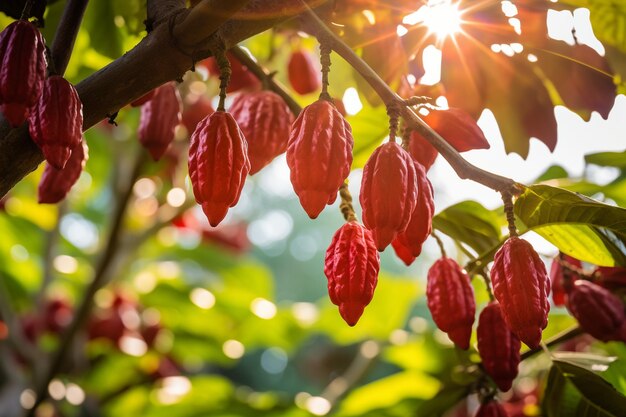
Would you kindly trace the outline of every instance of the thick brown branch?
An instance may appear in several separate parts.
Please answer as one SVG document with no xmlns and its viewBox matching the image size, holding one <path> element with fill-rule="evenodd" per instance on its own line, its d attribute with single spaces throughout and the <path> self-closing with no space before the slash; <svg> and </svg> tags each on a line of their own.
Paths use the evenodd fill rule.
<svg viewBox="0 0 626 417">
<path fill-rule="evenodd" d="M 60 75 L 64 74 L 70 59 L 74 46 L 75 41 L 89 0 L 69 0 L 66 4 L 52 44 L 51 51 L 55 72 Z"/>
<path fill-rule="evenodd" d="M 165 20 L 169 16 L 174 12 L 185 8 L 185 4 L 184 0 L 147 0 L 147 18 L 146 25 L 149 30 L 155 27 Z"/>
</svg>

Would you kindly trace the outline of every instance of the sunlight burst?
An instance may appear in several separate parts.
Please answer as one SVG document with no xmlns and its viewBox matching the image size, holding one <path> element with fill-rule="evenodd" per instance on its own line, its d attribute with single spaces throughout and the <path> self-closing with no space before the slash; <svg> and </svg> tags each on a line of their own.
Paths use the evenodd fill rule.
<svg viewBox="0 0 626 417">
<path fill-rule="evenodd" d="M 461 32 L 462 12 L 460 11 L 458 2 L 454 3 L 450 0 L 429 0 L 427 5 L 423 6 L 415 12 L 405 17 L 402 23 L 413 25 L 418 24 L 422 24 L 428 28 L 430 33 L 436 35 L 439 40 L 442 40 L 448 36 L 452 36 L 457 33 Z"/>
</svg>

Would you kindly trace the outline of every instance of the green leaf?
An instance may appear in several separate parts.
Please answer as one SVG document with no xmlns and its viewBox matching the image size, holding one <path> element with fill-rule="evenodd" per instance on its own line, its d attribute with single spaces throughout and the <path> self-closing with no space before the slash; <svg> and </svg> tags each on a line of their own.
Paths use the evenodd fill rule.
<svg viewBox="0 0 626 417">
<path fill-rule="evenodd" d="M 565 361 L 556 359 L 551 369 L 544 395 L 543 408 L 544 415 L 548 417 L 571 416 L 600 416 L 605 417 L 616 416 L 623 416 L 626 397 L 619 393 L 615 388 L 599 375 L 590 370 L 572 363 L 572 360 Z"/>
<path fill-rule="evenodd" d="M 579 194 L 545 185 L 537 185 L 526 188 L 515 204 L 515 214 L 525 225 L 555 245 L 563 252 L 580 260 L 602 266 L 626 265 L 626 210 L 622 208 L 604 204 Z"/>
<path fill-rule="evenodd" d="M 590 12 L 590 19 L 594 34 L 602 43 L 613 46 L 626 53 L 626 3 L 621 0 L 561 0 L 562 3 L 574 6 L 587 8 Z"/>
<path fill-rule="evenodd" d="M 453 407 L 468 394 L 468 388 L 461 386 L 453 386 L 449 387 L 445 387 L 438 392 L 432 399 L 426 401 L 419 406 L 415 415 L 417 417 L 432 417 L 444 415 L 446 411 L 450 410 Z"/>
<path fill-rule="evenodd" d="M 483 253 L 499 243 L 502 238 L 501 232 L 502 218 L 495 213 L 487 209 L 477 202 L 473 201 L 465 201 L 447 208 L 433 218 L 433 227 L 454 239 L 467 244 L 471 247 L 478 253 Z"/>
<path fill-rule="evenodd" d="M 352 169 L 360 168 L 364 166 L 373 151 L 382 144 L 383 139 L 388 135 L 388 117 L 384 106 L 375 107 L 364 107 L 358 114 L 346 118 L 352 127 L 352 131 L 355 142 L 353 152 L 354 157 Z"/>
<path fill-rule="evenodd" d="M 97 1 L 91 3 L 87 10 L 85 18 L 85 25 L 90 37 L 90 46 L 98 52 L 111 58 L 117 58 L 121 56 L 123 52 L 123 42 L 122 35 L 119 28 L 115 25 L 115 18 L 114 5 L 108 1 Z"/>
<path fill-rule="evenodd" d="M 588 164 L 592 164 L 601 166 L 614 167 L 622 169 L 626 169 L 626 151 L 622 152 L 603 152 L 592 154 L 585 155 L 585 162 Z"/>
</svg>

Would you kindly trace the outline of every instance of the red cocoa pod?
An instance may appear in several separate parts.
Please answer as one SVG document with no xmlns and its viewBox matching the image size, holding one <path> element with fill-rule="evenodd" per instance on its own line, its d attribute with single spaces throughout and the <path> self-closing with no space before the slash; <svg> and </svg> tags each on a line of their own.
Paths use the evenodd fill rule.
<svg viewBox="0 0 626 417">
<path fill-rule="evenodd" d="M 379 255 L 370 231 L 356 221 L 347 221 L 334 235 L 331 243 L 326 252 L 324 272 L 328 280 L 328 289 L 330 298 L 333 304 L 338 305 L 341 316 L 349 326 L 353 326 L 357 323 L 365 308 L 372 299 L 377 282 L 380 265 Z"/>
<path fill-rule="evenodd" d="M 154 89 L 142 96 L 129 104 L 133 107 L 139 107 L 151 100 L 154 96 L 156 92 L 157 89 Z"/>
<path fill-rule="evenodd" d="M 287 68 L 289 81 L 294 91 L 301 95 L 309 94 L 315 92 L 321 88 L 321 74 L 312 56 L 308 53 L 301 50 L 297 50 L 291 53 Z"/>
<path fill-rule="evenodd" d="M 38 202 L 41 204 L 54 204 L 63 200 L 74 184 L 79 178 L 88 158 L 88 147 L 83 139 L 72 151 L 69 159 L 62 170 L 54 168 L 51 164 L 46 165 L 45 169 L 38 186 Z"/>
<path fill-rule="evenodd" d="M 228 53 L 226 54 L 231 66 L 231 75 L 229 83 L 226 90 L 227 94 L 241 90 L 257 90 L 261 87 L 261 83 L 257 77 L 244 65 L 236 58 L 232 54 Z M 218 77 L 220 76 L 220 70 L 214 58 L 210 57 L 197 64 L 205 67 L 211 75 Z"/>
<path fill-rule="evenodd" d="M 426 295 L 427 299 L 427 305 L 438 328 L 447 334 L 457 347 L 468 350 L 476 309 L 473 291 L 470 281 L 470 277 L 464 272 L 456 261 L 450 258 L 443 257 L 435 262 L 428 271 Z"/>
<path fill-rule="evenodd" d="M 550 281 L 544 264 L 529 242 L 514 236 L 507 240 L 495 255 L 491 275 L 495 297 L 500 303 L 505 321 L 510 329 L 527 345 L 532 348 L 537 348 L 541 340 L 541 332 L 547 325 L 550 306 L 548 298 L 550 290 Z"/>
<path fill-rule="evenodd" d="M 286 151 L 289 135 L 294 118 L 289 108 L 281 97 L 272 91 L 261 91 L 238 95 L 229 110 L 237 122 L 248 142 L 248 154 L 251 166 L 250 175 L 255 174 L 269 163 L 277 156 Z"/>
<path fill-rule="evenodd" d="M 475 417 L 508 417 L 508 414 L 502 405 L 496 401 L 492 400 L 481 404 L 477 410 Z"/>
<path fill-rule="evenodd" d="M 388 142 L 378 147 L 372 154 L 364 167 L 361 188 L 360 201 L 363 212 L 363 220 L 366 227 L 372 231 L 378 250 L 383 251 L 393 240 L 397 234 L 405 231 L 410 220 L 418 199 L 418 188 L 417 175 L 414 162 L 410 155 L 395 142 Z"/>
<path fill-rule="evenodd" d="M 32 139 L 41 149 L 48 163 L 58 169 L 63 169 L 70 156 L 71 150 L 78 146 L 82 138 L 83 117 L 82 108 L 82 103 L 74 86 L 62 77 L 55 75 L 45 80 L 43 89 L 40 98 L 35 107 L 30 110 L 29 121 L 29 132 Z"/>
<path fill-rule="evenodd" d="M 620 267 L 597 267 L 593 274 L 595 283 L 604 287 L 610 290 L 618 290 L 626 287 L 626 268 Z"/>
<path fill-rule="evenodd" d="M 465 111 L 459 108 L 450 108 L 445 110 L 429 109 L 428 115 L 422 116 L 423 120 L 458 151 L 463 152 L 476 149 L 489 149 L 490 145 L 476 121 Z"/>
<path fill-rule="evenodd" d="M 601 286 L 585 280 L 578 280 L 573 283 L 572 288 L 568 295 L 567 302 L 567 308 L 580 324 L 581 328 L 595 338 L 604 342 L 613 340 L 626 342 L 626 315 L 624 311 L 624 305 L 619 298 Z"/>
<path fill-rule="evenodd" d="M 578 278 L 577 274 L 574 273 L 562 266 L 562 262 L 582 270 L 582 265 L 581 261 L 567 255 L 561 254 L 552 261 L 550 273 L 552 296 L 553 301 L 556 306 L 563 306 L 566 302 L 567 293 L 570 289 L 564 288 L 570 283 Z"/>
<path fill-rule="evenodd" d="M 437 150 L 424 138 L 416 131 L 412 131 L 410 135 L 410 139 L 408 147 L 408 151 L 415 160 L 424 166 L 425 170 L 428 171 L 434 163 L 438 155 Z"/>
<path fill-rule="evenodd" d="M 500 390 L 504 392 L 509 390 L 518 373 L 518 368 L 520 361 L 520 355 L 521 341 L 507 326 L 503 317 L 500 305 L 496 302 L 490 302 L 482 311 L 479 317 L 477 332 L 477 348 L 482 361 L 482 365 L 485 371 L 494 381 Z"/>
<path fill-rule="evenodd" d="M 250 164 L 247 154 L 247 142 L 232 115 L 223 111 L 216 111 L 205 119 L 198 125 L 191 138 L 188 165 L 194 195 L 198 204 L 200 204 L 211 225 L 215 227 L 221 222 L 226 215 L 229 208 L 235 206 L 239 199 L 247 175 L 250 169 Z"/>
<path fill-rule="evenodd" d="M 331 102 L 324 100 L 319 100 L 304 108 L 293 124 L 288 143 L 286 158 L 290 171 L 291 182 L 302 206 L 311 219 L 315 219 L 327 204 L 332 204 L 336 199 L 338 190 L 348 176 L 353 157 L 352 150 L 354 142 L 351 127 Z"/>
<path fill-rule="evenodd" d="M 215 112 L 210 99 L 202 95 L 193 102 L 185 105 L 182 115 L 182 122 L 190 136 L 193 133 L 197 125 L 206 117 Z"/>
<path fill-rule="evenodd" d="M 342 116 L 346 117 L 347 116 L 347 112 L 344 104 L 342 100 L 337 98 L 333 98 L 333 102 L 338 111 L 340 112 Z"/>
<path fill-rule="evenodd" d="M 45 43 L 39 30 L 31 23 L 25 20 L 20 20 L 10 24 L 0 34 L 0 109 L 11 126 L 16 127 L 22 124 L 27 118 L 30 108 L 36 104 L 41 94 L 46 73 Z"/>
<path fill-rule="evenodd" d="M 432 230 L 432 220 L 434 213 L 434 199 L 432 186 L 426 175 L 425 169 L 419 162 L 414 161 L 417 176 L 418 188 L 418 197 L 415 208 L 411 216 L 411 219 L 405 231 L 398 234 L 392 243 L 394 249 L 398 255 L 398 248 L 402 246 L 409 250 L 413 258 L 415 258 L 420 255 L 423 244 L 430 234 Z"/>
<path fill-rule="evenodd" d="M 157 88 L 152 99 L 142 106 L 139 126 L 138 131 L 138 138 L 143 147 L 147 149 L 155 161 L 160 159 L 167 149 L 175 136 L 175 129 L 181 122 L 181 117 L 182 103 L 178 91 L 173 83 L 168 83 Z"/>
<path fill-rule="evenodd" d="M 396 237 L 391 243 L 392 246 L 397 257 L 401 260 L 408 266 L 414 262 L 416 258 L 412 253 L 411 249 L 406 246 Z"/>
</svg>

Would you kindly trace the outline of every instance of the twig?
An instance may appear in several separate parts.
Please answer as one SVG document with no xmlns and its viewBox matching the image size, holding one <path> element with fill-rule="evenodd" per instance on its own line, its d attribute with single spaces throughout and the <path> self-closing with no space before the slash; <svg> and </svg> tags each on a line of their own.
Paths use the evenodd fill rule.
<svg viewBox="0 0 626 417">
<path fill-rule="evenodd" d="M 515 195 L 519 192 L 515 182 L 511 179 L 494 174 L 477 167 L 468 162 L 451 145 L 429 126 L 409 107 L 401 105 L 401 112 L 405 121 L 411 128 L 416 130 L 434 146 L 450 164 L 460 178 L 473 180 L 497 191 L 507 191 Z M 309 18 L 308 25 L 324 36 L 330 37 L 333 41 L 333 50 L 351 65 L 370 85 L 387 105 L 391 103 L 404 103 L 403 99 L 396 94 L 365 61 L 360 58 L 348 45 L 335 35 L 308 5 L 304 1 L 300 0 L 306 7 L 305 15 Z"/>
<path fill-rule="evenodd" d="M 63 75 L 67 67 L 74 47 L 75 41 L 77 35 L 89 0 L 68 0 L 66 4 L 51 47 L 51 52 L 55 70 L 58 75 Z"/>
<path fill-rule="evenodd" d="M 569 328 L 549 339 L 545 344 L 546 347 L 551 347 L 559 344 L 581 335 L 585 333 L 579 326 L 574 326 L 576 327 Z M 543 347 L 537 347 L 539 348 L 532 349 L 525 352 L 521 355 L 521 360 L 524 360 L 535 355 L 536 354 L 543 351 Z"/>
</svg>

